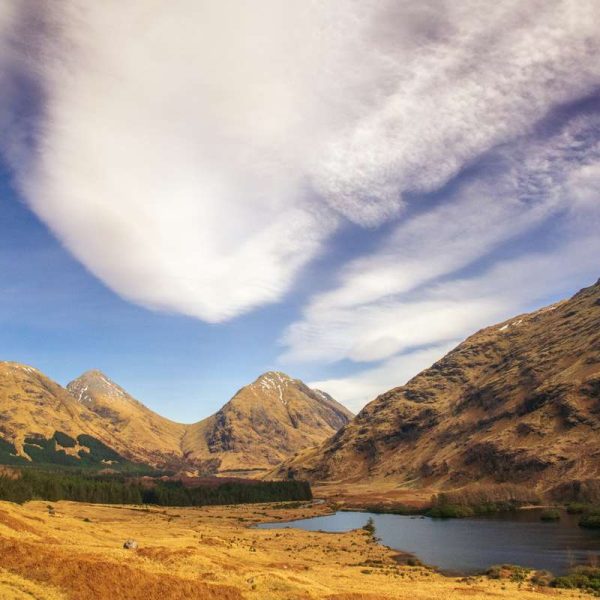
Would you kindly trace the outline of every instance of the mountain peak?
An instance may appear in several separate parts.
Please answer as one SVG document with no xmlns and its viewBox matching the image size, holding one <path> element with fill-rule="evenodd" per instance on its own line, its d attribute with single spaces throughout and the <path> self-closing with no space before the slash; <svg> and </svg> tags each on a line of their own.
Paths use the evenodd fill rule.
<svg viewBox="0 0 600 600">
<path fill-rule="evenodd" d="M 260 385 L 266 389 L 270 388 L 273 389 L 277 387 L 285 386 L 289 384 L 294 382 L 295 380 L 286 374 L 282 372 L 278 371 L 267 371 L 259 376 L 254 383 Z"/>
<path fill-rule="evenodd" d="M 74 396 L 81 402 L 89 402 L 92 400 L 91 391 L 113 397 L 127 398 L 129 397 L 125 390 L 115 383 L 106 375 L 101 371 L 97 369 L 93 369 L 85 372 L 66 386 L 69 391 Z"/>
<path fill-rule="evenodd" d="M 280 371 L 268 371 L 263 373 L 258 377 L 256 381 L 267 380 L 273 380 L 281 382 L 285 381 L 290 382 L 295 380 L 285 373 Z"/>
<path fill-rule="evenodd" d="M 91 369 L 86 371 L 81 375 L 80 375 L 78 379 L 84 379 L 88 381 L 93 381 L 113 383 L 110 379 L 105 373 L 98 369 Z"/>
</svg>

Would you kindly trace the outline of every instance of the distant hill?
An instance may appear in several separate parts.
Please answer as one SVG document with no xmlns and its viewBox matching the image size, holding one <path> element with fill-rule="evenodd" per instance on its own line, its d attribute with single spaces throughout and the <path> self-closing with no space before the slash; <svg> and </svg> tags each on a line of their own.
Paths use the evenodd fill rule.
<svg viewBox="0 0 600 600">
<path fill-rule="evenodd" d="M 115 470 L 139 468 L 125 457 L 127 447 L 109 432 L 103 420 L 80 403 L 66 390 L 34 368 L 12 362 L 0 362 L 0 464 L 26 465 L 30 463 L 54 465 L 87 467 L 99 469 L 108 468 Z M 131 459 L 138 458 L 130 455 Z"/>
<path fill-rule="evenodd" d="M 262 375 L 254 382 L 238 391 L 233 398 L 212 416 L 189 427 L 183 443 L 187 454 L 196 460 L 209 460 L 217 462 L 220 471 L 234 471 L 247 469 L 271 467 L 301 450 L 319 443 L 350 421 L 352 413 L 325 393 L 310 388 L 300 381 L 279 372 L 269 372 Z"/>
<path fill-rule="evenodd" d="M 109 435 L 117 441 L 127 455 L 149 464 L 176 469 L 187 467 L 182 446 L 182 441 L 186 434 L 188 426 L 168 420 L 154 412 L 135 399 L 100 371 L 91 369 L 67 385 L 67 390 L 77 402 L 102 423 Z"/>
<path fill-rule="evenodd" d="M 288 461 L 276 471 L 279 476 L 307 477 L 313 481 L 371 482 L 393 482 L 400 486 L 419 488 L 458 488 L 482 484 L 518 483 L 537 489 L 567 494 L 588 482 L 597 486 L 600 476 L 600 281 L 570 299 L 481 330 L 405 385 L 382 394 L 364 408 L 355 419 L 314 449 L 310 449 Z"/>
<path fill-rule="evenodd" d="M 114 469 L 129 468 L 138 463 L 172 470 L 211 473 L 260 470 L 269 468 L 299 451 L 322 441 L 350 420 L 352 414 L 324 393 L 310 389 L 304 383 L 277 372 L 266 373 L 240 391 L 216 414 L 192 425 L 176 423 L 156 414 L 99 371 L 88 371 L 64 388 L 32 367 L 12 362 L 0 362 L 0 464 L 17 464 L 38 463 L 75 465 Z"/>
</svg>

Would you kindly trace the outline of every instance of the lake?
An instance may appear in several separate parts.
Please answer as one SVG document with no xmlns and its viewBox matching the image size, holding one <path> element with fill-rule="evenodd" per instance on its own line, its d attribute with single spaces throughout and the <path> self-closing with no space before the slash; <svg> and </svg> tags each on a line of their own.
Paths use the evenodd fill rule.
<svg viewBox="0 0 600 600">
<path fill-rule="evenodd" d="M 539 519 L 541 510 L 533 509 L 499 514 L 491 516 L 460 519 L 432 519 L 427 517 L 355 512 L 340 512 L 330 515 L 284 523 L 272 523 L 257 525 L 266 529 L 296 528 L 313 531 L 342 532 L 363 527 L 370 516 L 375 522 L 376 534 L 384 545 L 416 555 L 422 562 L 450 573 L 473 573 L 484 570 L 492 565 L 509 563 L 529 567 L 548 570 L 557 575 L 565 574 L 570 567 L 576 564 L 586 564 L 595 558 L 600 558 L 600 531 L 580 528 L 577 524 L 579 516 L 561 512 L 560 522 L 543 522 Z"/>
</svg>

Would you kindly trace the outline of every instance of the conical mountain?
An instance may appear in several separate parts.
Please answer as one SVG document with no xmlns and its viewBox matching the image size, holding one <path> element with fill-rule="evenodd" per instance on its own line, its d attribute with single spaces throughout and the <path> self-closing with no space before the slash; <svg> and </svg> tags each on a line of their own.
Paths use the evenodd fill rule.
<svg viewBox="0 0 600 600">
<path fill-rule="evenodd" d="M 125 446 L 129 455 L 146 463 L 161 466 L 175 468 L 181 466 L 183 461 L 182 441 L 186 434 L 187 426 L 170 420 L 159 415 L 145 406 L 99 370 L 90 370 L 68 384 L 67 389 L 74 398 L 100 418 L 109 432 Z"/>
<path fill-rule="evenodd" d="M 190 427 L 184 443 L 190 457 L 218 461 L 218 470 L 225 471 L 265 468 L 272 466 L 301 450 L 319 443 L 352 419 L 352 413 L 323 392 L 311 389 L 302 382 L 280 372 L 267 372 L 242 389 L 214 415 Z"/>
<path fill-rule="evenodd" d="M 104 420 L 75 399 L 68 391 L 33 367 L 13 362 L 0 362 L 0 463 L 19 464 L 30 462 L 71 465 L 82 465 L 102 467 L 128 462 L 118 453 L 127 449 L 107 428 Z"/>
</svg>

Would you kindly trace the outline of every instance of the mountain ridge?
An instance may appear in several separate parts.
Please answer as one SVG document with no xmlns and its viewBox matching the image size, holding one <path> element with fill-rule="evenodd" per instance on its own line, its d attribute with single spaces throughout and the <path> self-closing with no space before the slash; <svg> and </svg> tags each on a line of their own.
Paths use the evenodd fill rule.
<svg viewBox="0 0 600 600">
<path fill-rule="evenodd" d="M 49 460 L 63 460 L 63 453 L 76 458 L 88 450 L 77 442 L 81 436 L 89 436 L 120 454 L 124 459 L 176 471 L 211 473 L 268 469 L 296 452 L 321 441 L 351 418 L 351 413 L 328 396 L 315 392 L 303 383 L 280 372 L 268 372 L 261 375 L 252 383 L 240 389 L 217 413 L 192 424 L 177 423 L 151 410 L 98 369 L 89 370 L 72 381 L 64 388 L 33 367 L 7 361 L 0 363 L 0 441 L 9 460 L 32 460 L 29 454 L 34 446 L 48 447 Z M 58 440 L 70 440 L 64 448 Z"/>
<path fill-rule="evenodd" d="M 280 476 L 306 477 L 313 481 L 358 482 L 383 482 L 408 487 L 451 489 L 480 485 L 524 484 L 540 490 L 549 490 L 575 482 L 600 479 L 600 281 L 578 292 L 571 298 L 483 329 L 472 335 L 441 359 L 405 384 L 381 394 L 371 402 L 349 423 L 316 448 L 307 450 L 288 460 L 274 472 Z"/>
</svg>

